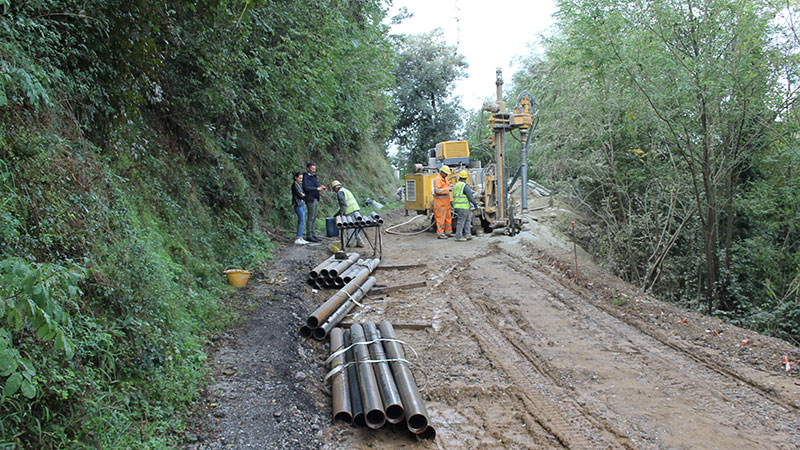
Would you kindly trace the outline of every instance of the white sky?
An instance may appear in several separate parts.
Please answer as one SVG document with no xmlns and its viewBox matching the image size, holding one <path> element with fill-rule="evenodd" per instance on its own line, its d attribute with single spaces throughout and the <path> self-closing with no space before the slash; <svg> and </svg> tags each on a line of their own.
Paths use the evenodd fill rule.
<svg viewBox="0 0 800 450">
<path fill-rule="evenodd" d="M 391 28 L 394 34 L 416 34 L 428 32 L 438 27 L 443 30 L 448 45 L 457 45 L 458 52 L 464 55 L 468 64 L 468 78 L 457 81 L 454 94 L 462 97 L 462 106 L 469 110 L 480 108 L 484 101 L 495 98 L 496 69 L 501 67 L 503 72 L 504 88 L 508 88 L 512 75 L 518 67 L 512 64 L 515 57 L 524 56 L 530 53 L 529 45 L 538 43 L 538 38 L 553 22 L 552 15 L 555 11 L 554 0 L 524 0 L 517 2 L 474 0 L 394 0 L 387 19 L 396 15 L 400 7 L 405 6 L 414 16 Z"/>
</svg>

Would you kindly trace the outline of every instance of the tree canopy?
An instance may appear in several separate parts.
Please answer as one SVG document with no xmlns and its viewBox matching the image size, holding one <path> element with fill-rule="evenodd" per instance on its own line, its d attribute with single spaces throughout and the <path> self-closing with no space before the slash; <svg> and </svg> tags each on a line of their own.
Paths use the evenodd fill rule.
<svg viewBox="0 0 800 450">
<path fill-rule="evenodd" d="M 730 315 L 743 323 L 757 320 L 783 323 L 786 334 L 798 333 L 797 275 L 800 270 L 799 229 L 788 224 L 771 237 L 764 234 L 765 216 L 754 213 L 753 193 L 769 185 L 797 186 L 797 91 L 799 42 L 788 18 L 797 15 L 797 5 L 777 6 L 761 1 L 691 0 L 625 2 L 568 0 L 559 1 L 558 32 L 545 41 L 546 54 L 528 59 L 525 70 L 515 76 L 516 83 L 535 87 L 542 110 L 533 163 L 537 175 L 561 184 L 593 220 L 585 236 L 595 252 L 603 255 L 618 274 L 668 298 L 689 303 L 702 300 L 707 311 Z M 789 292 L 794 294 L 794 314 L 755 318 L 756 312 L 773 308 L 776 296 L 785 304 Z M 790 205 L 795 196 L 782 189 L 765 200 Z M 779 255 L 764 272 L 753 260 L 761 254 Z M 788 165 L 782 174 L 768 169 L 777 158 Z M 797 210 L 789 207 L 781 211 L 797 219 Z"/>
<path fill-rule="evenodd" d="M 396 82 L 394 93 L 394 99 L 397 112 L 397 121 L 391 136 L 395 144 L 401 149 L 400 154 L 407 167 L 416 163 L 426 164 L 428 160 L 427 151 L 439 142 L 456 138 L 463 122 L 464 110 L 460 107 L 459 99 L 451 97 L 455 82 L 466 75 L 467 64 L 463 55 L 458 54 L 455 47 L 447 45 L 444 41 L 441 30 L 436 30 L 430 33 L 403 37 L 399 43 L 397 67 L 394 71 Z"/>
</svg>

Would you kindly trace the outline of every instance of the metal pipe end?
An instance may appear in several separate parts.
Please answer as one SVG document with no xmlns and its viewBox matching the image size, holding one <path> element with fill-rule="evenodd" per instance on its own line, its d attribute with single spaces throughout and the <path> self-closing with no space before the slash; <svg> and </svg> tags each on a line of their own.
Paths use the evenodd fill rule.
<svg viewBox="0 0 800 450">
<path fill-rule="evenodd" d="M 315 317 L 310 315 L 307 319 L 306 324 L 309 329 L 312 330 L 318 327 L 319 325 L 319 320 Z"/>
<path fill-rule="evenodd" d="M 365 416 L 363 412 L 359 412 L 354 415 L 352 420 L 352 424 L 357 427 L 365 427 L 366 425 Z"/>
<path fill-rule="evenodd" d="M 426 428 L 430 428 L 428 424 L 428 420 L 426 416 L 422 414 L 414 414 L 407 418 L 407 426 L 410 431 L 415 434 L 420 434 L 426 430 Z"/>
<path fill-rule="evenodd" d="M 305 325 L 304 325 L 300 328 L 299 332 L 300 336 L 306 338 L 311 337 L 312 333 L 312 329 Z"/>
<path fill-rule="evenodd" d="M 365 421 L 368 428 L 375 429 L 380 429 L 386 422 L 386 418 L 385 414 L 382 410 L 378 409 L 374 409 L 367 412 L 365 416 Z"/>
<path fill-rule="evenodd" d="M 417 435 L 419 439 L 427 440 L 431 440 L 435 439 L 436 435 L 436 432 L 434 427 L 432 426 L 428 426 L 422 433 L 418 434 Z"/>
<path fill-rule="evenodd" d="M 334 415 L 334 421 L 339 420 L 344 422 L 350 424 L 353 422 L 353 418 L 350 412 L 346 411 L 341 411 Z"/>
<path fill-rule="evenodd" d="M 324 340 L 327 335 L 327 333 L 325 329 L 321 327 L 317 327 L 319 328 L 315 328 L 312 332 L 314 340 L 315 339 L 320 341 Z"/>
<path fill-rule="evenodd" d="M 391 424 L 396 424 L 402 422 L 404 415 L 404 408 L 400 405 L 389 405 L 386 409 L 386 421 Z"/>
</svg>

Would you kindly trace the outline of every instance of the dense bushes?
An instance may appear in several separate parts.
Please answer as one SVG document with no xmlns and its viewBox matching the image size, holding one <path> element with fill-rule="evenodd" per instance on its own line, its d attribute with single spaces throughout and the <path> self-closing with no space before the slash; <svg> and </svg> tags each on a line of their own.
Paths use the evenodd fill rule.
<svg viewBox="0 0 800 450">
<path fill-rule="evenodd" d="M 209 337 L 232 319 L 219 299 L 228 292 L 218 272 L 227 267 L 259 268 L 273 245 L 267 232 L 288 228 L 288 174 L 310 159 L 317 160 L 327 177 L 341 177 L 364 195 L 384 194 L 391 185 L 383 145 L 393 122 L 388 97 L 392 59 L 379 2 L 240 2 L 204 1 L 156 2 L 33 0 L 0 3 L 0 262 L 2 310 L 0 333 L 0 385 L 5 387 L 0 403 L 0 444 L 33 448 L 132 448 L 169 446 L 203 373 L 203 349 Z"/>
<path fill-rule="evenodd" d="M 557 187 L 585 212 L 589 220 L 578 231 L 588 248 L 620 276 L 664 298 L 785 338 L 800 338 L 800 234 L 797 195 L 800 178 L 798 147 L 797 92 L 791 88 L 800 76 L 797 51 L 800 46 L 792 24 L 800 12 L 796 6 L 776 6 L 764 1 L 701 0 L 696 2 L 567 0 L 559 2 L 558 32 L 545 41 L 546 54 L 529 59 L 524 70 L 515 75 L 515 83 L 536 92 L 541 108 L 532 164 L 534 175 Z"/>
</svg>

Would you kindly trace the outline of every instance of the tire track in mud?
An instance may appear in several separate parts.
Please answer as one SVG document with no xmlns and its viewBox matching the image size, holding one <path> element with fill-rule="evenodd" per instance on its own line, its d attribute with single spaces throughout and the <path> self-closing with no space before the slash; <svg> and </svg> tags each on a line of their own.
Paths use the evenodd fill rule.
<svg viewBox="0 0 800 450">
<path fill-rule="evenodd" d="M 532 356 L 534 352 L 526 353 L 527 349 L 505 336 L 496 323 L 479 305 L 480 301 L 476 301 L 468 294 L 452 292 L 452 282 L 448 280 L 445 284 L 448 294 L 449 303 L 461 322 L 467 326 L 489 359 L 498 365 L 513 382 L 513 391 L 537 423 L 556 438 L 563 447 L 570 448 L 634 448 L 626 438 L 613 431 L 606 423 L 593 417 L 570 396 L 570 401 L 557 404 L 539 392 L 541 390 L 531 378 L 536 377 L 539 385 L 544 384 L 557 385 L 540 359 Z M 497 252 L 493 251 L 486 254 L 467 259 L 456 271 L 461 272 L 469 267 L 469 263 Z"/>
<path fill-rule="evenodd" d="M 625 314 L 620 310 L 602 302 L 583 297 L 571 283 L 558 280 L 561 276 L 551 277 L 545 272 L 553 272 L 546 267 L 533 269 L 530 267 L 518 264 L 519 260 L 505 250 L 498 248 L 498 255 L 507 260 L 511 266 L 531 279 L 567 308 L 577 312 L 579 304 L 596 309 L 634 328 L 645 335 L 686 356 L 703 366 L 724 377 L 731 378 L 752 388 L 777 405 L 796 413 L 800 408 L 799 404 L 782 396 L 774 389 L 764 385 L 739 372 L 716 361 L 703 354 L 698 348 L 675 341 L 667 335 L 649 327 L 635 316 L 629 314 Z M 541 265 L 539 261 L 535 258 L 531 258 L 537 266 Z M 564 295 L 565 290 L 571 295 Z"/>
</svg>

